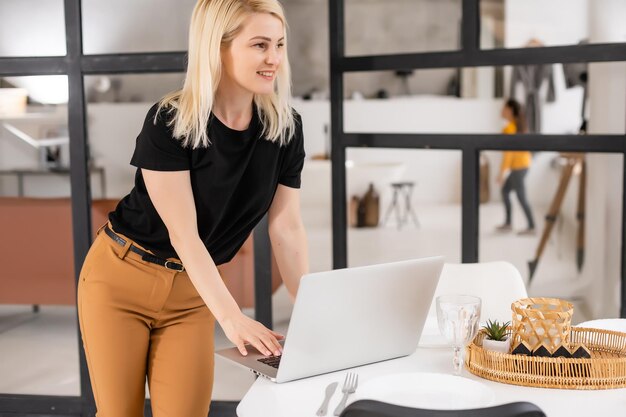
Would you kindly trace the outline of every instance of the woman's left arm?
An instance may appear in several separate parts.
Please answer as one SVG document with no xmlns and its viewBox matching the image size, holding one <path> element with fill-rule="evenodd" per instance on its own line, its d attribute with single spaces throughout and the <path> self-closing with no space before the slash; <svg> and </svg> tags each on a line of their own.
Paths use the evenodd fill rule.
<svg viewBox="0 0 626 417">
<path fill-rule="evenodd" d="M 301 277 L 309 271 L 308 246 L 306 235 L 300 212 L 300 200 L 299 189 L 279 184 L 269 211 L 269 233 L 273 252 L 284 283 L 293 301 L 296 295 Z"/>
</svg>

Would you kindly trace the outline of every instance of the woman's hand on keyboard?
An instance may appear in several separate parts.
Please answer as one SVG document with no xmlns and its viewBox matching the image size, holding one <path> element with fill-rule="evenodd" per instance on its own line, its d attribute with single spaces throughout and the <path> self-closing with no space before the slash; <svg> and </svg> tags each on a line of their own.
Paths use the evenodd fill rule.
<svg viewBox="0 0 626 417">
<path fill-rule="evenodd" d="M 235 344 L 242 355 L 246 356 L 248 352 L 245 345 L 250 344 L 262 354 L 268 356 L 272 355 L 279 356 L 282 352 L 282 348 L 278 340 L 283 339 L 284 336 L 267 328 L 262 324 L 240 313 L 236 317 L 224 319 L 220 324 L 228 339 Z"/>
</svg>

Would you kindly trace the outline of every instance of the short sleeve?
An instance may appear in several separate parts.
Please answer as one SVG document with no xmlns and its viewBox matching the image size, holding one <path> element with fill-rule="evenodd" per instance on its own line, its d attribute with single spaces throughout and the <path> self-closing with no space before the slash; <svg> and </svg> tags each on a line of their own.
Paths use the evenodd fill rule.
<svg viewBox="0 0 626 417">
<path fill-rule="evenodd" d="M 286 145 L 285 154 L 283 161 L 279 178 L 279 183 L 292 188 L 300 188 L 301 182 L 301 173 L 303 168 L 305 155 L 301 115 L 295 113 L 295 130 L 290 142 Z"/>
<path fill-rule="evenodd" d="M 166 125 L 165 114 L 162 110 L 155 121 L 155 116 L 158 105 L 156 103 L 147 113 L 142 129 L 137 138 L 135 150 L 130 163 L 134 166 L 150 170 L 161 171 L 178 171 L 190 169 L 190 151 L 182 146 L 181 142 L 173 137 L 170 128 Z"/>
<path fill-rule="evenodd" d="M 506 134 L 516 134 L 516 127 L 514 123 L 510 123 L 503 129 L 503 133 Z"/>
</svg>

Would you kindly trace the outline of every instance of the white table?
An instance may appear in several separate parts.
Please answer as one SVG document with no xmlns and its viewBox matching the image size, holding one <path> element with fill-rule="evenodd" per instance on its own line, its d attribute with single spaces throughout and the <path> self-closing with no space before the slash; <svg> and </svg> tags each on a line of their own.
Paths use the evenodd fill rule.
<svg viewBox="0 0 626 417">
<path fill-rule="evenodd" d="M 340 390 L 346 371 L 340 371 L 333 373 L 282 384 L 275 384 L 263 378 L 258 378 L 237 407 L 237 416 L 242 417 L 277 417 L 314 416 L 317 409 L 322 402 L 324 389 L 331 382 L 339 381 L 339 386 L 330 403 L 328 415 L 332 416 L 332 412 L 341 399 Z M 615 417 L 626 415 L 626 389 L 584 391 L 580 390 L 565 390 L 530 388 L 498 383 L 479 378 L 464 370 L 463 376 L 484 383 L 495 392 L 495 405 L 519 401 L 529 401 L 539 406 L 550 417 L 598 416 Z M 452 350 L 447 348 L 419 348 L 412 356 L 351 369 L 359 374 L 359 385 L 374 377 L 401 372 L 427 372 L 452 373 Z"/>
</svg>

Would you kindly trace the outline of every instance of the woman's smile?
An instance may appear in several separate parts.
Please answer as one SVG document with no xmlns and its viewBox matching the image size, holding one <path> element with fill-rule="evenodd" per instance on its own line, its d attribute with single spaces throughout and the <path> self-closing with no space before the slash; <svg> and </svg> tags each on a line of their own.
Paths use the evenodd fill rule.
<svg viewBox="0 0 626 417">
<path fill-rule="evenodd" d="M 258 71 L 257 74 L 262 78 L 265 80 L 269 81 L 273 81 L 274 79 L 275 72 L 273 71 Z"/>
</svg>

